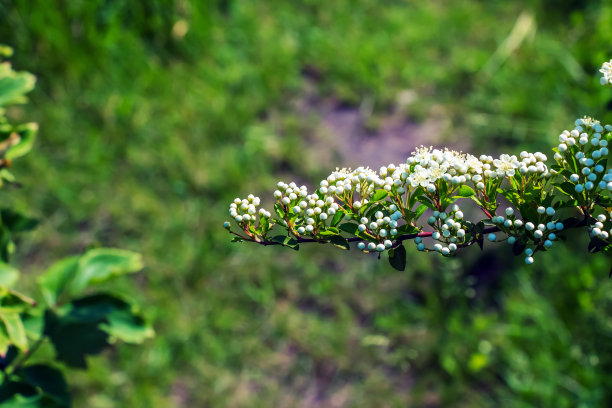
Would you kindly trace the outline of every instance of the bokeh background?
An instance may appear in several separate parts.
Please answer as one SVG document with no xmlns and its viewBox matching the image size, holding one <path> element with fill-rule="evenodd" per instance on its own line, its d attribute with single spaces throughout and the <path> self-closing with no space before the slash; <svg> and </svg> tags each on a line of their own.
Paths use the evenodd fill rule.
<svg viewBox="0 0 612 408">
<path fill-rule="evenodd" d="M 41 129 L 35 150 L 14 169 L 24 186 L 2 198 L 44 221 L 37 230 L 19 240 L 18 263 L 31 280 L 52 261 L 96 244 L 141 251 L 148 267 L 142 273 L 114 284 L 116 289 L 140 301 L 158 336 L 142 346 L 125 346 L 91 359 L 89 371 L 69 371 L 76 406 L 105 407 L 604 407 L 612 403 L 612 287 L 609 258 L 586 254 L 586 237 L 576 237 L 539 257 L 529 269 L 502 244 L 480 251 L 475 248 L 452 260 L 420 254 L 408 244 L 409 270 L 394 271 L 385 260 L 320 246 L 302 247 L 299 252 L 232 243 L 222 225 L 231 199 L 255 192 L 270 208 L 272 191 L 278 179 L 313 186 L 337 166 L 398 164 L 419 144 L 446 145 L 476 154 L 540 150 L 550 155 L 558 134 L 586 113 L 612 123 L 610 90 L 599 87 L 598 67 L 612 56 L 612 5 L 610 1 L 346 0 L 325 1 L 169 0 L 125 1 L 47 0 L 0 0 L 0 41 L 15 48 L 14 67 L 33 72 L 39 79 L 29 105 L 12 114 L 40 122 Z"/>
</svg>

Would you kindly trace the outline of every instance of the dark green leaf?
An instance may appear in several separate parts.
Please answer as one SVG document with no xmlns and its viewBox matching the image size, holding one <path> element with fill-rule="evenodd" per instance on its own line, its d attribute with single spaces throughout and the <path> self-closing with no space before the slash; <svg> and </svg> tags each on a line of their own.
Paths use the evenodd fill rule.
<svg viewBox="0 0 612 408">
<path fill-rule="evenodd" d="M 346 250 L 350 249 L 349 243 L 348 242 L 344 237 L 337 235 L 332 235 L 334 236 L 327 237 L 328 242 L 332 243 L 333 245 Z"/>
<path fill-rule="evenodd" d="M 594 253 L 598 252 L 602 250 L 609 245 L 608 244 L 607 242 L 596 237 L 591 239 L 588 246 L 588 250 L 590 253 Z"/>
<path fill-rule="evenodd" d="M 38 364 L 23 367 L 17 374 L 25 383 L 33 387 L 40 393 L 43 400 L 48 400 L 56 404 L 60 407 L 70 407 L 71 399 L 66 381 L 62 372 L 55 368 L 48 365 Z M 47 404 L 42 404 L 41 407 L 47 407 Z"/>
<path fill-rule="evenodd" d="M 513 254 L 516 256 L 518 256 L 522 254 L 526 248 L 526 244 L 522 242 L 518 241 L 515 241 L 512 248 Z"/>
<path fill-rule="evenodd" d="M 65 321 L 53 312 L 48 309 L 45 315 L 45 327 L 44 332 L 50 339 L 55 349 L 56 353 L 57 359 L 73 367 L 83 368 L 87 368 L 86 356 L 100 353 L 108 344 L 108 334 L 98 327 L 98 322 L 86 323 L 73 322 L 70 320 Z"/>
<path fill-rule="evenodd" d="M 400 271 L 404 271 L 406 267 L 406 252 L 405 248 L 403 244 L 389 252 L 389 262 L 392 267 Z"/>
<path fill-rule="evenodd" d="M 571 197 L 574 197 L 575 194 L 577 194 L 574 188 L 576 186 L 575 185 L 569 182 L 565 181 L 565 182 L 559 184 L 555 184 L 556 187 L 561 191 Z"/>
<path fill-rule="evenodd" d="M 353 223 L 346 223 L 339 225 L 339 229 L 352 235 L 356 235 L 358 231 L 358 225 Z"/>
<path fill-rule="evenodd" d="M 12 232 L 22 232 L 29 231 L 33 229 L 38 225 L 39 221 L 36 219 L 25 216 L 21 214 L 10 209 L 2 209 L 0 212 L 3 224 L 5 226 Z"/>
<path fill-rule="evenodd" d="M 332 217 L 331 226 L 334 227 L 335 227 L 340 223 L 344 216 L 344 212 L 340 210 L 338 210 L 334 215 L 333 219 Z"/>
</svg>

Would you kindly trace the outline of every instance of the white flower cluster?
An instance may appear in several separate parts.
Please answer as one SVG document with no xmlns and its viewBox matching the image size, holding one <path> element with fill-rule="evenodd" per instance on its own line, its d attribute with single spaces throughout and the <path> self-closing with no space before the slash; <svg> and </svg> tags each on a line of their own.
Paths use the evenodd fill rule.
<svg viewBox="0 0 612 408">
<path fill-rule="evenodd" d="M 274 193 L 274 197 L 277 199 L 278 203 L 283 205 L 286 213 L 295 217 L 294 224 L 297 228 L 294 232 L 300 235 L 316 233 L 320 228 L 325 228 L 327 219 L 334 216 L 339 208 L 333 197 L 329 196 L 320 197 L 316 194 L 308 194 L 306 186 L 299 187 L 293 182 L 287 184 L 280 181 L 277 185 L 278 189 Z"/>
<path fill-rule="evenodd" d="M 432 239 L 440 241 L 434 245 L 434 250 L 446 256 L 455 252 L 458 248 L 457 244 L 464 244 L 466 236 L 465 227 L 463 221 L 464 214 L 457 205 L 453 205 L 449 213 L 444 212 L 434 211 L 432 216 L 429 217 L 428 222 L 435 230 L 432 234 Z M 415 241 L 418 251 L 425 251 L 425 246 L 419 236 Z"/>
<path fill-rule="evenodd" d="M 487 179 L 497 179 L 514 176 L 518 170 L 523 175 L 537 174 L 542 178 L 552 175 L 545 164 L 547 156 L 540 152 L 532 153 L 522 152 L 520 161 L 516 156 L 503 154 L 497 159 L 483 154 L 479 158 L 469 154 L 464 154 L 446 149 L 442 150 L 421 147 L 407 160 L 407 164 L 414 167 L 407 177 L 412 187 L 424 187 L 428 192 L 432 193 L 436 191 L 436 182 L 441 179 L 455 186 L 464 184 L 470 180 L 477 190 L 483 190 Z"/>
<path fill-rule="evenodd" d="M 599 214 L 596 218 L 597 220 L 592 227 L 589 228 L 589 232 L 591 237 L 596 237 L 603 240 L 608 240 L 612 234 L 612 229 L 609 229 L 609 232 L 604 229 L 611 227 L 610 223 L 606 223 L 607 219 L 606 214 Z M 612 211 L 610 214 L 612 218 Z"/>
<path fill-rule="evenodd" d="M 608 86 L 612 86 L 612 60 L 603 63 L 601 69 L 599 70 L 603 75 L 600 79 L 600 83 L 605 86 L 608 85 Z"/>
<path fill-rule="evenodd" d="M 370 243 L 362 242 L 358 243 L 358 248 L 363 251 L 376 251 L 381 252 L 386 249 L 391 248 L 393 244 L 391 239 L 396 237 L 398 234 L 398 220 L 402 220 L 402 213 L 396 209 L 398 208 L 394 203 L 389 206 L 390 215 L 385 215 L 381 210 L 374 213 L 375 220 L 371 221 L 366 217 L 362 217 L 358 226 L 358 231 L 367 235 L 379 241 L 379 243 L 369 242 Z"/>
<path fill-rule="evenodd" d="M 607 139 L 601 134 L 608 131 L 608 136 L 612 129 L 611 125 L 602 126 L 598 121 L 588 117 L 575 120 L 576 127 L 571 131 L 564 130 L 559 137 L 558 153 L 555 154 L 555 159 L 566 166 L 569 161 L 576 161 L 578 165 L 578 172 L 571 174 L 568 181 L 574 184 L 574 190 L 578 193 L 602 190 L 612 191 L 612 168 L 604 174 L 605 168 L 603 164 L 598 162 L 607 158 L 609 152 Z"/>
<path fill-rule="evenodd" d="M 354 208 L 358 209 L 364 204 L 368 202 L 367 198 L 373 193 L 376 188 L 383 188 L 385 184 L 384 180 L 380 178 L 376 172 L 366 167 L 360 167 L 354 170 L 346 169 L 337 169 L 329 175 L 326 179 L 321 181 L 319 191 L 323 194 L 334 196 L 347 203 L 352 203 L 353 199 L 357 198 L 355 194 L 359 194 L 361 200 L 357 200 L 353 203 Z"/>
<path fill-rule="evenodd" d="M 240 226 L 244 229 L 248 228 L 249 225 L 257 220 L 257 214 L 262 217 L 268 219 L 271 217 L 271 213 L 262 208 L 261 207 L 258 211 L 257 208 L 260 204 L 260 198 L 251 194 L 245 199 L 236 198 L 230 205 L 229 211 L 230 215 L 236 222 Z M 229 222 L 225 222 L 223 227 L 228 228 L 230 227 Z"/>
</svg>

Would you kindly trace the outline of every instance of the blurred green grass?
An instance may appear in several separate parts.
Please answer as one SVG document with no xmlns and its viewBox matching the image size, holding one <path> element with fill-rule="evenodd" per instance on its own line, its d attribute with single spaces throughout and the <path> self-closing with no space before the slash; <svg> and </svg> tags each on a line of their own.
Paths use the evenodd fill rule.
<svg viewBox="0 0 612 408">
<path fill-rule="evenodd" d="M 597 66 L 612 56 L 612 5 L 607 1 L 462 1 L 334 1 L 277 2 L 156 0 L 144 2 L 30 1 L 0 2 L 0 39 L 15 48 L 14 66 L 37 74 L 39 83 L 26 110 L 12 112 L 38 121 L 42 128 L 36 149 L 16 172 L 25 186 L 2 197 L 45 220 L 38 230 L 20 241 L 19 264 L 31 276 L 54 259 L 96 244 L 121 247 L 143 252 L 148 268 L 136 279 L 119 283 L 119 289 L 141 301 L 155 325 L 158 337 L 141 348 L 127 347 L 91 360 L 88 373 L 70 372 L 78 406 L 100 407 L 201 406 L 305 407 L 370 406 L 487 406 L 597 407 L 612 399 L 606 378 L 612 367 L 609 266 L 603 256 L 587 256 L 583 239 L 567 243 L 569 249 L 542 254 L 534 268 L 526 269 L 503 248 L 448 261 L 421 255 L 410 247 L 411 269 L 400 274 L 381 261 L 321 247 L 303 248 L 298 252 L 231 244 L 222 227 L 230 199 L 253 192 L 267 201 L 277 179 L 299 178 L 312 186 L 336 164 L 317 161 L 317 117 L 295 108 L 313 84 L 317 100 L 356 110 L 367 100 L 372 104 L 374 138 L 377 120 L 399 110 L 411 121 L 424 121 L 440 106 L 453 125 L 444 140 L 469 146 L 474 153 L 539 149 L 549 153 L 558 133 L 586 113 L 611 122 L 610 93 L 598 86 Z M 403 108 L 397 99 L 405 90 L 416 91 L 417 102 Z"/>
</svg>

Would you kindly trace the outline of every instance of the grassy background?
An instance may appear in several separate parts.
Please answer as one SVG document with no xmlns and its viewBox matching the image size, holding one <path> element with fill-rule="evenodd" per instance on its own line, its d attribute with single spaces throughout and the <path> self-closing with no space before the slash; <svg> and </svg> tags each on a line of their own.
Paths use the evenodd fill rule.
<svg viewBox="0 0 612 408">
<path fill-rule="evenodd" d="M 373 139 L 391 114 L 417 124 L 442 116 L 450 125 L 431 139 L 467 147 L 475 154 L 538 148 L 548 154 L 559 132 L 585 113 L 612 122 L 609 91 L 598 86 L 597 67 L 612 56 L 612 4 L 608 1 L 393 1 L 353 0 L 285 2 L 154 0 L 145 2 L 24 0 L 0 2 L 0 39 L 15 48 L 14 66 L 37 74 L 38 85 L 26 109 L 12 112 L 40 122 L 41 132 L 35 151 L 14 170 L 25 185 L 2 199 L 45 220 L 36 232 L 21 239 L 18 263 L 30 277 L 54 260 L 98 244 L 142 251 L 148 268 L 133 279 L 119 282 L 116 288 L 140 300 L 159 336 L 142 347 L 125 346 L 90 361 L 90 370 L 69 373 L 78 406 L 344 407 L 425 406 L 598 407 L 612 401 L 608 378 L 612 367 L 612 298 L 606 257 L 586 255 L 586 240 L 578 238 L 543 256 L 528 270 L 503 247 L 450 260 L 419 254 L 409 245 L 410 269 L 400 274 L 383 261 L 315 246 L 294 251 L 230 244 L 222 225 L 231 199 L 254 191 L 268 203 L 276 181 L 296 179 L 311 186 L 347 157 L 332 151 L 333 135 L 322 135 L 317 105 L 361 113 L 365 130 Z M 401 102 L 407 90 L 417 98 L 410 105 Z"/>
</svg>

